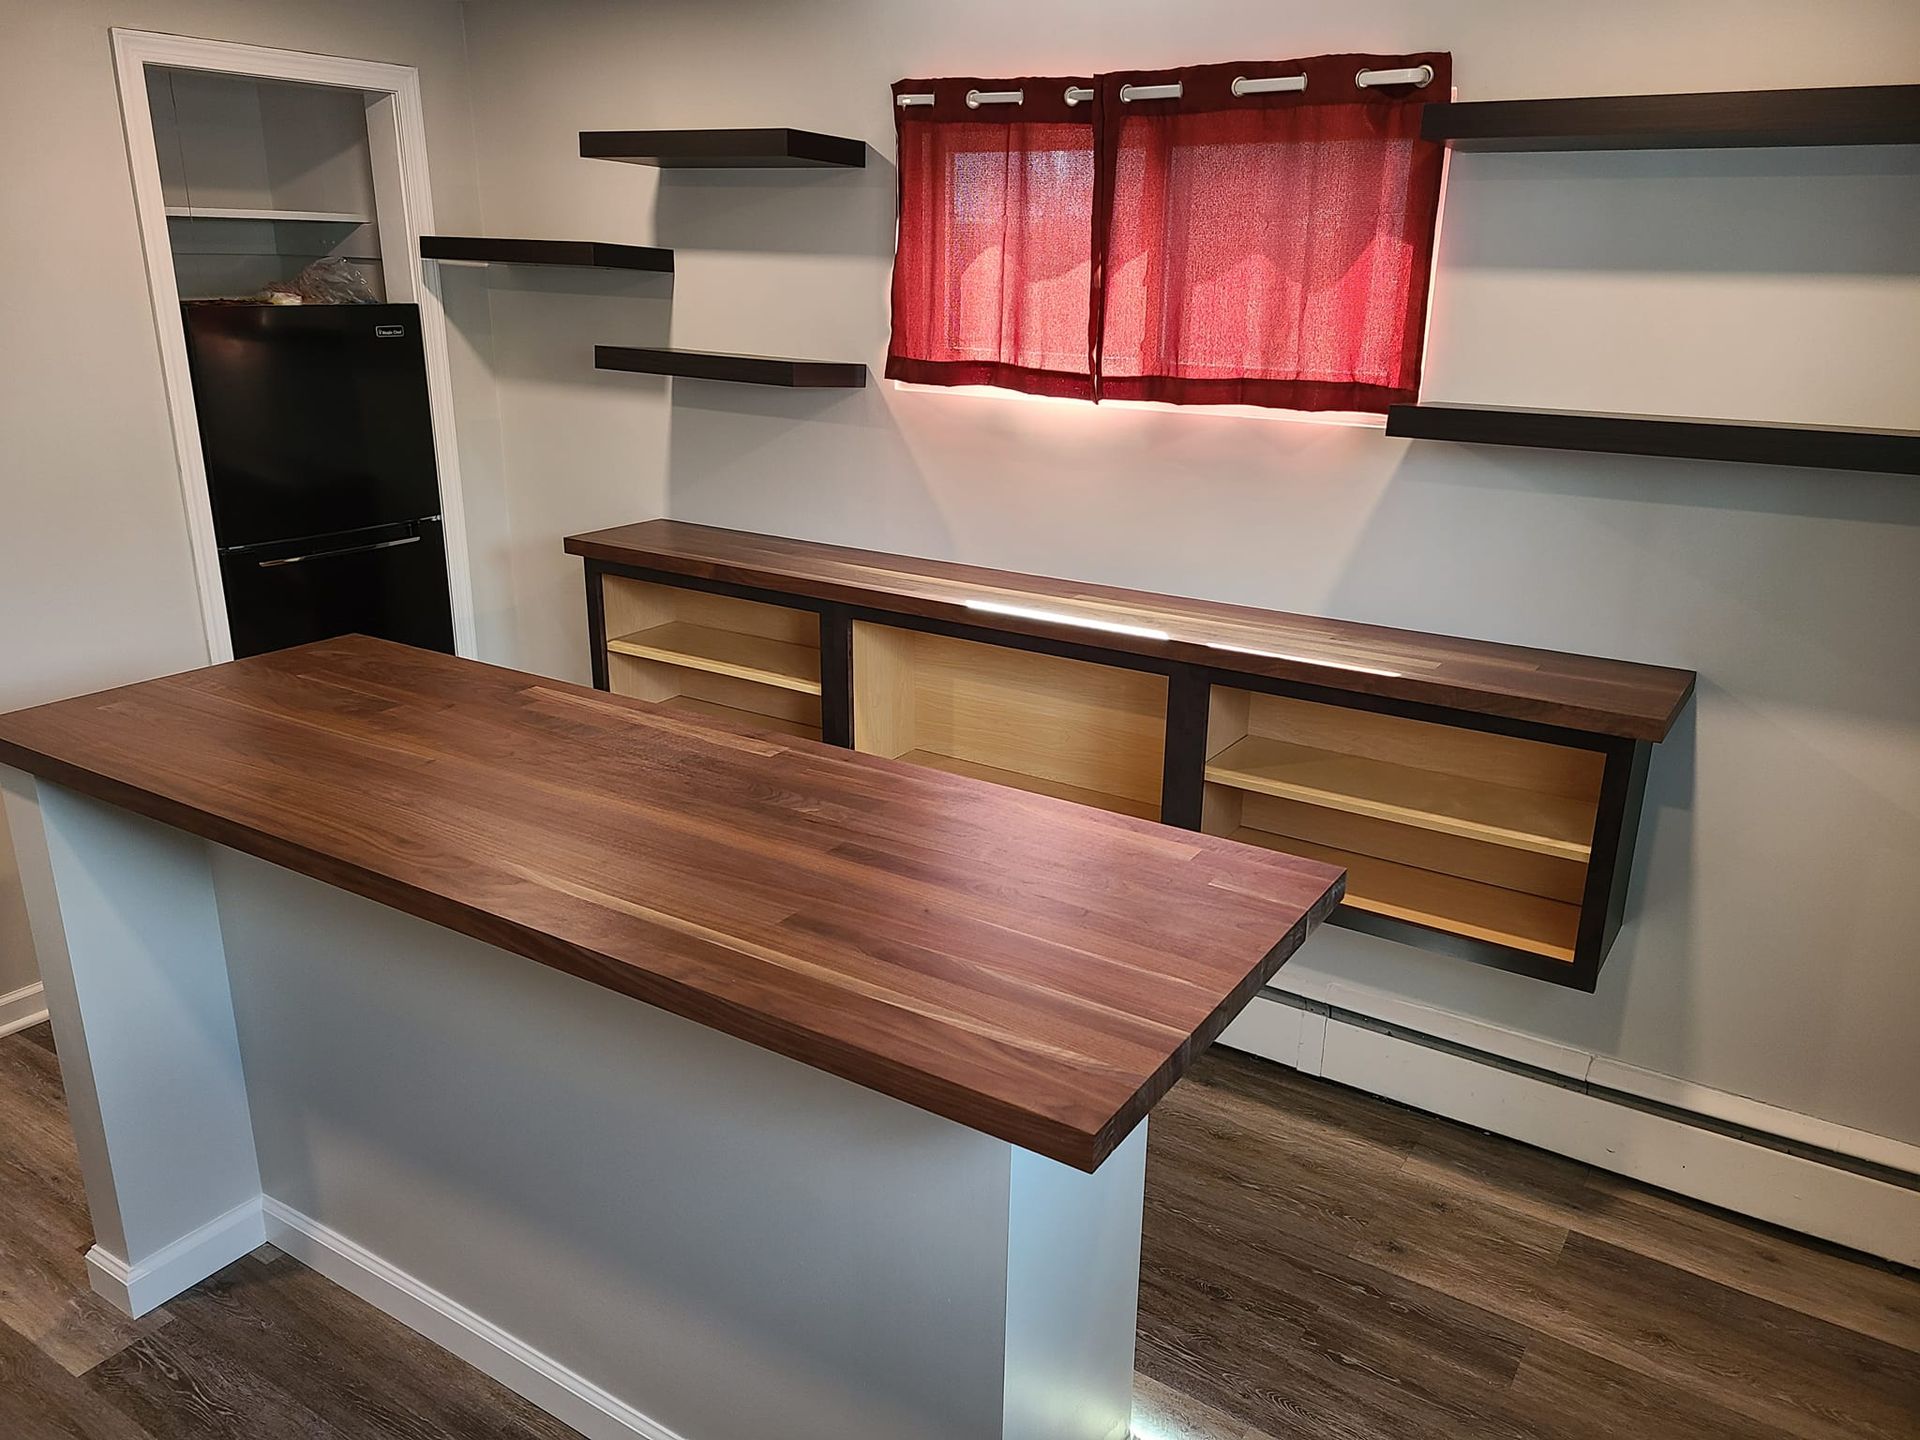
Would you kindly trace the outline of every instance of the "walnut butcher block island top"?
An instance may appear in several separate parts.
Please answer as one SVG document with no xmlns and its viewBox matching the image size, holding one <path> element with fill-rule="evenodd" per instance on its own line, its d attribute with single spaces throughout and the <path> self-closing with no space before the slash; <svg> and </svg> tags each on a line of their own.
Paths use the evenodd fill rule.
<svg viewBox="0 0 1920 1440">
<path fill-rule="evenodd" d="M 765 734 L 527 675 L 355 636 L 0 717 L 0 761 L 635 997 L 1085 1170 L 1096 1166 L 1339 898 L 1338 869 L 779 735 Z"/>
<path fill-rule="evenodd" d="M 0 716 L 0 781 L 56 1035 L 96 1241 L 86 1260 L 96 1291 L 138 1316 L 270 1239 L 588 1434 L 785 1435 L 806 1440 L 1110 1440 L 1129 1423 L 1148 1109 L 1340 899 L 1341 868 L 687 710 L 352 636 Z"/>
</svg>

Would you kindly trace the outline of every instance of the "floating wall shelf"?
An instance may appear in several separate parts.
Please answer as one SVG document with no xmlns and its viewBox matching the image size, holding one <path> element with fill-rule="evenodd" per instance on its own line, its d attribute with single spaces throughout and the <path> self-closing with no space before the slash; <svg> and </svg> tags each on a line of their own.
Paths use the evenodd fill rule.
<svg viewBox="0 0 1920 1440">
<path fill-rule="evenodd" d="M 1757 422 L 1452 405 L 1425 404 L 1391 406 L 1386 427 L 1387 435 L 1424 439 L 1899 474 L 1920 474 L 1920 433 L 1889 430 L 1855 430 Z"/>
<path fill-rule="evenodd" d="M 580 156 L 667 168 L 864 168 L 867 148 L 863 141 L 789 128 L 628 131 L 584 131 L 580 133 Z"/>
<path fill-rule="evenodd" d="M 1480 151 L 1531 151 L 1863 145 L 1920 143 L 1920 85 L 1902 85 L 1430 104 L 1423 110 L 1422 137 L 1451 143 L 1456 149 Z"/>
<path fill-rule="evenodd" d="M 1422 113 L 1422 137 L 1468 151 L 1547 151 L 1920 144 L 1920 85 L 1902 85 L 1431 104 Z M 1898 474 L 1920 474 L 1920 434 L 1905 431 L 1844 429 L 1782 423 L 1457 405 L 1420 404 L 1391 406 L 1385 433 L 1401 437 Z"/>
<path fill-rule="evenodd" d="M 472 263 L 499 263 L 612 269 L 664 273 L 674 272 L 674 253 L 671 249 L 600 242 L 445 236 L 421 236 L 420 255 L 428 259 Z"/>
<path fill-rule="evenodd" d="M 864 364 L 732 354 L 677 349 L 595 346 L 595 368 L 678 377 L 794 388 L 863 388 L 868 380 Z"/>
</svg>

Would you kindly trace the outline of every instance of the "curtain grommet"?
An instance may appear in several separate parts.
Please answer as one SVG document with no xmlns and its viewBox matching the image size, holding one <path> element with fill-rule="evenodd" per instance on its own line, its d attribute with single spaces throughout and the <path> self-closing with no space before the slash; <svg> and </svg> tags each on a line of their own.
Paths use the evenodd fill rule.
<svg viewBox="0 0 1920 1440">
<path fill-rule="evenodd" d="M 1409 84 L 1422 89 L 1434 80 L 1436 72 L 1430 64 L 1423 64 L 1417 67 L 1408 67 L 1402 70 L 1376 71 L 1364 68 L 1356 72 L 1355 81 L 1356 87 L 1362 89 L 1380 85 L 1400 85 Z"/>
<path fill-rule="evenodd" d="M 1304 74 L 1297 76 L 1255 78 L 1236 76 L 1230 86 L 1230 93 L 1236 98 L 1264 94 L 1305 92 L 1308 87 L 1308 77 Z"/>
</svg>

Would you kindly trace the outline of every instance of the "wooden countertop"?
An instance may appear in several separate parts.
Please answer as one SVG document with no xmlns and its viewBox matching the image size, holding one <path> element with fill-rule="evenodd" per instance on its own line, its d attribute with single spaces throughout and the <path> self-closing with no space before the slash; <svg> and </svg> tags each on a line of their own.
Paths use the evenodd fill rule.
<svg viewBox="0 0 1920 1440">
<path fill-rule="evenodd" d="M 906 764 L 696 717 L 560 682 L 352 636 L 0 716 L 1 762 L 619 991 L 1084 1170 L 1093 1170 L 1340 898 L 1340 869 Z"/>
<path fill-rule="evenodd" d="M 847 604 L 1092 645 L 1111 650 L 1640 740 L 1657 741 L 1666 736 L 1694 687 L 1691 671 L 1390 628 L 1035 576 L 665 520 L 654 520 L 568 537 L 565 550 L 582 557 Z"/>
</svg>

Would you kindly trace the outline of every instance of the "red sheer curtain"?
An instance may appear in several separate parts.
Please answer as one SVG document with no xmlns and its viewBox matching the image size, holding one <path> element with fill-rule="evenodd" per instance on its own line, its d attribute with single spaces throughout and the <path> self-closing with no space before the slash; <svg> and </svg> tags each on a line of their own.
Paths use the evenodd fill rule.
<svg viewBox="0 0 1920 1440">
<path fill-rule="evenodd" d="M 1348 54 L 1279 62 L 1248 62 L 1100 76 L 1098 104 L 1100 171 L 1096 210 L 1098 374 L 1097 396 L 1187 403 L 1237 403 L 1300 409 L 1377 411 L 1416 399 L 1442 164 L 1441 145 L 1418 139 L 1423 103 L 1450 97 L 1450 57 L 1444 53 L 1392 56 Z M 1424 65 L 1435 72 L 1426 86 L 1360 87 L 1357 72 Z M 1233 95 L 1235 78 L 1307 76 L 1304 92 Z M 1182 85 L 1179 99 L 1122 99 L 1123 86 Z"/>
<path fill-rule="evenodd" d="M 998 386 L 1044 395 L 1092 398 L 1091 335 L 1094 164 L 1093 103 L 1067 104 L 1067 88 L 1092 86 L 1090 77 L 908 80 L 895 85 L 899 181 L 899 227 L 893 283 L 893 331 L 885 373 L 891 378 L 927 384 Z M 968 94 L 1020 92 L 1022 101 L 968 104 Z M 901 95 L 933 95 L 933 104 L 899 105 Z"/>
</svg>

